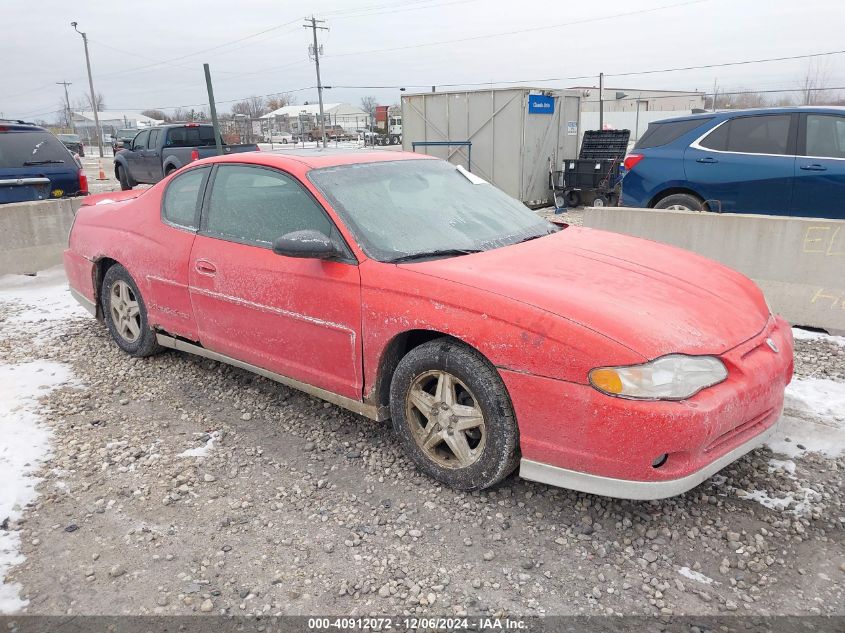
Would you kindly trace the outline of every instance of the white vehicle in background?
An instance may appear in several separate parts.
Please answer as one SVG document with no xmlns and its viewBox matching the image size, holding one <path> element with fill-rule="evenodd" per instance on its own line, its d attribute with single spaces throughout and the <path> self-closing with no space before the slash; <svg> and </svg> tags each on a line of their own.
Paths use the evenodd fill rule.
<svg viewBox="0 0 845 633">
<path fill-rule="evenodd" d="M 292 134 L 288 133 L 275 133 L 277 134 L 272 134 L 268 140 L 268 142 L 275 143 L 287 144 L 293 142 L 293 138 Z"/>
</svg>

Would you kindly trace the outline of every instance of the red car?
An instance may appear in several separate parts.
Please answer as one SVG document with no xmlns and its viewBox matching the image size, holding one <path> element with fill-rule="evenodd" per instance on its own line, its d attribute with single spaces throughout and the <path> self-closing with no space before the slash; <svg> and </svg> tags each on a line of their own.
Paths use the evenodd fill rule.
<svg viewBox="0 0 845 633">
<path fill-rule="evenodd" d="M 411 153 L 303 151 L 299 154 L 250 153 L 196 161 L 147 190 L 91 196 L 77 214 L 64 260 L 72 294 L 107 326 L 118 347 L 138 358 L 170 347 L 246 368 L 376 420 L 391 419 L 397 439 L 420 469 L 450 486 L 471 490 L 495 485 L 518 466 L 521 477 L 583 491 L 622 498 L 653 499 L 683 493 L 761 443 L 774 430 L 793 369 L 791 328 L 780 318 L 772 315 L 760 290 L 746 277 L 702 257 L 664 245 L 605 232 L 550 224 L 478 177 L 448 163 Z"/>
</svg>

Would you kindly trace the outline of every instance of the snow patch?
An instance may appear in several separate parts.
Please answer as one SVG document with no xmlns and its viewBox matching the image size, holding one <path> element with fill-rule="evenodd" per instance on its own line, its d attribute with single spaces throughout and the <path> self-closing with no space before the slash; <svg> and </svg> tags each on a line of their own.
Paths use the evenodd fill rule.
<svg viewBox="0 0 845 633">
<path fill-rule="evenodd" d="M 806 487 L 802 487 L 799 492 L 794 492 L 786 493 L 781 497 L 771 497 L 766 491 L 760 490 L 747 491 L 747 494 L 742 496 L 742 498 L 758 502 L 765 507 L 775 510 L 782 511 L 789 509 L 789 512 L 797 516 L 802 516 L 812 510 L 813 502 L 821 501 L 821 495 L 816 491 Z"/>
<path fill-rule="evenodd" d="M 784 407 L 785 413 L 779 422 L 778 428 L 774 435 L 767 441 L 767 445 L 775 452 L 794 458 L 808 452 L 817 452 L 829 457 L 835 458 L 845 452 L 845 383 L 819 378 L 795 378 L 786 390 Z"/>
<path fill-rule="evenodd" d="M 696 571 L 685 566 L 678 569 L 678 573 L 683 576 L 689 579 L 702 584 L 708 585 L 714 583 L 714 580 L 705 575 L 700 572 Z"/>
<path fill-rule="evenodd" d="M 0 275 L 0 300 L 22 308 L 9 315 L 3 323 L 4 332 L 11 329 L 13 334 L 20 331 L 43 335 L 42 327 L 34 325 L 47 321 L 57 322 L 89 315 L 71 296 L 63 268 L 58 266 L 39 273 L 35 276 L 23 275 Z"/>
<path fill-rule="evenodd" d="M 794 340 L 819 340 L 834 343 L 845 347 L 845 337 L 841 336 L 835 336 L 820 332 L 811 331 L 793 327 L 792 330 Z"/>
<path fill-rule="evenodd" d="M 794 379 L 786 389 L 786 407 L 801 412 L 824 418 L 833 418 L 840 428 L 845 428 L 845 383 L 821 378 L 803 378 Z"/>
<path fill-rule="evenodd" d="M 213 431 L 208 436 L 205 442 L 202 446 L 184 451 L 177 456 L 179 457 L 207 457 L 215 442 L 220 438 L 220 431 Z"/>
<path fill-rule="evenodd" d="M 35 487 L 39 480 L 35 475 L 38 466 L 49 454 L 50 431 L 42 422 L 38 412 L 38 398 L 48 394 L 60 385 L 68 383 L 71 377 L 71 371 L 65 364 L 41 360 L 14 365 L 0 364 L 0 456 L 0 521 L 16 521 L 21 517 L 23 508 L 36 497 Z M 19 599 L 20 585 L 5 583 L 5 577 L 11 567 L 23 562 L 24 558 L 20 553 L 20 537 L 18 532 L 0 529 L 0 613 L 12 613 L 26 606 L 27 602 Z"/>
</svg>

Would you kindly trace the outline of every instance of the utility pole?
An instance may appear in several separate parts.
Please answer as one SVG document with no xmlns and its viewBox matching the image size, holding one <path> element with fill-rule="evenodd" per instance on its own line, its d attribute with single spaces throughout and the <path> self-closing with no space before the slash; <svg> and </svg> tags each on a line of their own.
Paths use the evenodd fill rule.
<svg viewBox="0 0 845 633">
<path fill-rule="evenodd" d="M 317 30 L 328 30 L 328 27 L 321 26 L 317 26 L 318 23 L 324 23 L 324 20 L 317 20 L 313 16 L 307 20 L 311 23 L 303 25 L 306 28 L 311 28 L 313 35 L 313 52 L 315 63 L 318 93 L 320 120 L 320 127 L 322 143 L 322 147 L 326 148 L 326 137 L 324 117 L 323 98 L 323 89 L 321 81 L 319 59 L 320 51 L 317 40 Z"/>
<path fill-rule="evenodd" d="M 718 79 L 714 79 L 713 94 L 712 112 L 716 113 L 716 103 L 718 91 L 717 80 Z"/>
<path fill-rule="evenodd" d="M 599 129 L 603 130 L 604 107 L 603 92 L 603 73 L 599 73 Z"/>
<path fill-rule="evenodd" d="M 222 143 L 213 90 L 210 72 L 210 68 L 208 63 L 204 63 L 203 65 L 209 101 L 210 111 L 215 139 L 215 142 L 218 155 L 223 155 Z"/>
<path fill-rule="evenodd" d="M 72 114 L 69 101 L 68 90 L 68 86 L 73 84 L 70 82 L 62 81 L 64 82 L 56 82 L 57 85 L 63 85 L 64 89 L 66 105 L 66 116 L 68 124 L 74 134 L 75 132 L 75 128 L 74 123 L 72 118 Z"/>
<path fill-rule="evenodd" d="M 83 38 L 90 93 L 93 112 L 100 159 L 104 157 L 102 134 L 99 121 L 96 96 L 93 83 L 88 46 L 87 34 L 78 30 L 77 26 L 77 22 L 72 22 L 71 25 Z"/>
</svg>

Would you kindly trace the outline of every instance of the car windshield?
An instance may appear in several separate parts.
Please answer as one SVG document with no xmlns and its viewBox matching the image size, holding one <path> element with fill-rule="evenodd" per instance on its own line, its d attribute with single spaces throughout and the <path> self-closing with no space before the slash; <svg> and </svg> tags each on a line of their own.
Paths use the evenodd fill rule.
<svg viewBox="0 0 845 633">
<path fill-rule="evenodd" d="M 355 164 L 316 169 L 309 172 L 308 178 L 330 202 L 356 236 L 357 241 L 368 256 L 381 261 L 390 261 L 427 253 L 446 256 L 497 248 L 554 232 L 559 230 L 495 187 L 445 161 L 421 159 Z"/>
<path fill-rule="evenodd" d="M 0 168 L 18 168 L 27 166 L 69 162 L 73 161 L 72 156 L 64 145 L 50 133 L 45 131 L 26 131 L 20 132 L 11 131 L 0 133 Z"/>
<path fill-rule="evenodd" d="M 66 142 L 77 143 L 81 141 L 79 135 L 73 134 L 59 134 L 58 137 L 61 140 Z"/>
</svg>

